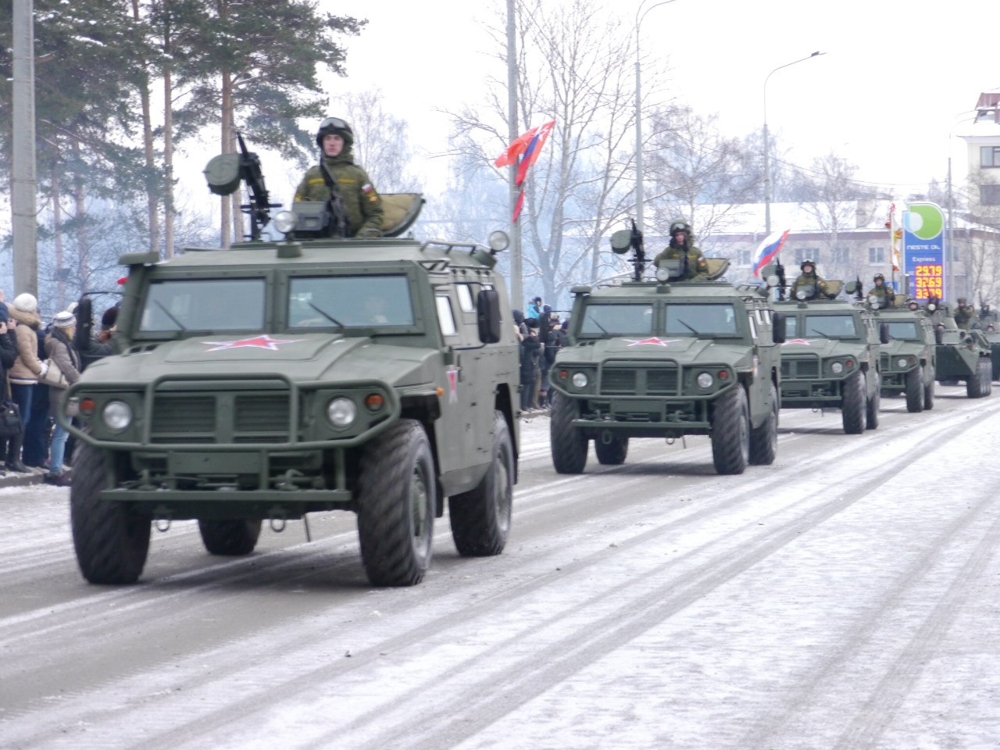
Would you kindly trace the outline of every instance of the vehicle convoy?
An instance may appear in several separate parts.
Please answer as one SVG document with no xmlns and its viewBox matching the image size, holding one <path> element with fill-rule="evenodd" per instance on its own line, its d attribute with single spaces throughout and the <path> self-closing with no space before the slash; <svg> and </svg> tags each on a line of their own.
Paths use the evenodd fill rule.
<svg viewBox="0 0 1000 750">
<path fill-rule="evenodd" d="M 854 281 L 846 286 L 839 280 L 826 280 L 831 299 L 783 300 L 775 303 L 775 309 L 785 313 L 787 319 L 786 338 L 781 351 L 781 404 L 783 408 L 841 409 L 844 433 L 857 434 L 878 427 L 880 399 L 880 344 L 888 343 L 888 330 L 879 325 L 873 312 L 848 300 L 835 298 L 842 288 L 850 294 L 855 293 Z"/>
<path fill-rule="evenodd" d="M 715 467 L 720 474 L 740 474 L 748 464 L 771 464 L 777 452 L 779 344 L 783 339 L 783 320 L 773 312 L 765 296 L 750 290 L 741 291 L 719 279 L 729 263 L 718 259 L 707 259 L 709 272 L 701 279 L 677 281 L 682 261 L 668 261 L 658 271 L 656 281 L 642 279 L 645 260 L 640 233 L 623 230 L 611 239 L 615 252 L 635 251 L 633 280 L 614 287 L 575 287 L 568 346 L 561 348 L 550 371 L 550 382 L 555 391 L 550 424 L 551 453 L 556 472 L 570 474 L 583 472 L 592 440 L 599 463 L 613 466 L 625 462 L 630 438 L 674 438 L 690 435 L 709 435 Z"/>
<path fill-rule="evenodd" d="M 946 303 L 939 304 L 929 303 L 928 308 L 937 341 L 937 381 L 943 383 L 965 382 L 968 398 L 980 398 L 990 396 L 992 388 L 992 348 L 983 331 L 976 329 L 960 329 L 956 323 L 950 308 Z"/>
<path fill-rule="evenodd" d="M 94 362 L 68 391 L 65 405 L 80 427 L 59 419 L 78 438 L 71 489 L 72 532 L 79 566 L 86 580 L 101 584 L 131 584 L 141 575 L 149 549 L 151 522 L 163 527 L 178 519 L 197 519 L 204 547 L 214 555 L 247 555 L 254 550 L 264 520 L 280 531 L 288 519 L 304 519 L 311 511 L 350 510 L 357 514 L 361 554 L 370 583 L 384 587 L 419 583 L 431 561 L 434 518 L 442 516 L 447 497 L 453 539 L 462 556 L 499 555 L 508 538 L 519 445 L 517 418 L 518 347 L 501 275 L 495 269 L 495 252 L 476 245 L 397 238 L 419 213 L 420 195 L 386 196 L 385 238 L 345 240 L 326 236 L 322 205 L 302 204 L 273 218 L 284 240 L 260 240 L 269 207 L 262 179 L 235 162 L 206 169 L 213 192 L 231 194 L 242 178 L 250 181 L 252 240 L 225 250 L 188 249 L 168 262 L 146 252 L 122 256 L 129 270 L 117 323 L 116 354 Z"/>
<path fill-rule="evenodd" d="M 901 308 L 877 309 L 877 320 L 888 327 L 889 342 L 881 347 L 880 356 L 881 390 L 883 395 L 904 395 L 908 411 L 913 413 L 933 409 L 935 388 L 937 354 L 935 334 L 930 319 L 920 310 L 913 311 Z"/>
</svg>

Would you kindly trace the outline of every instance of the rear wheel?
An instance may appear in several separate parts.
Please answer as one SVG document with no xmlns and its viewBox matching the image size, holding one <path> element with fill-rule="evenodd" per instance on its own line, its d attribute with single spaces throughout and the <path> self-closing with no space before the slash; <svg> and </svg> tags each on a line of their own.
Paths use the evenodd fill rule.
<svg viewBox="0 0 1000 750">
<path fill-rule="evenodd" d="M 550 418 L 550 436 L 551 452 L 554 468 L 559 474 L 578 474 L 583 471 L 587 460 L 588 440 L 582 430 L 573 426 L 572 422 L 577 412 L 575 401 L 558 391 L 553 401 Z"/>
<path fill-rule="evenodd" d="M 778 437 L 777 432 L 779 414 L 778 393 L 773 381 L 770 386 L 770 407 L 767 418 L 761 426 L 751 429 L 749 451 L 749 464 L 754 465 L 771 465 L 776 457 Z"/>
<path fill-rule="evenodd" d="M 210 554 L 224 556 L 240 556 L 250 554 L 254 550 L 260 534 L 262 524 L 261 520 L 209 520 L 199 519 L 199 529 L 204 546 Z"/>
<path fill-rule="evenodd" d="M 364 566 L 370 582 L 377 586 L 407 586 L 419 583 L 429 566 L 431 558 L 436 489 L 433 461 L 428 439 L 422 425 L 413 419 L 404 419 L 392 425 L 366 445 L 361 457 L 357 497 L 359 538 Z"/>
<path fill-rule="evenodd" d="M 603 438 L 596 438 L 594 444 L 596 455 L 600 464 L 605 465 L 620 465 L 624 463 L 626 459 L 628 450 L 628 437 L 611 437 L 609 442 L 605 442 Z"/>
<path fill-rule="evenodd" d="M 934 400 L 936 384 L 934 368 L 932 368 L 927 382 L 924 386 L 924 402 L 923 406 L 924 410 L 932 410 L 934 406 Z"/>
<path fill-rule="evenodd" d="M 923 410 L 924 404 L 924 375 L 923 366 L 919 366 L 906 373 L 905 380 L 905 393 L 907 410 L 912 413 L 917 413 Z"/>
<path fill-rule="evenodd" d="M 984 392 L 983 367 L 985 360 L 981 358 L 977 360 L 975 372 L 966 380 L 967 398 L 980 398 L 986 395 Z"/>
<path fill-rule="evenodd" d="M 481 483 L 473 490 L 449 498 L 449 508 L 452 536 L 459 553 L 464 556 L 487 556 L 500 554 L 504 548 L 509 535 L 512 508 L 513 480 L 515 469 L 514 451 L 507 422 L 502 412 L 496 411 L 491 431 L 491 464 Z"/>
<path fill-rule="evenodd" d="M 866 399 L 864 373 L 859 371 L 849 377 L 844 383 L 841 409 L 844 432 L 848 434 L 862 434 L 865 428 L 866 408 Z"/>
<path fill-rule="evenodd" d="M 872 430 L 877 429 L 879 422 L 880 400 L 880 378 L 877 370 L 874 374 L 875 382 L 875 387 L 873 391 L 873 395 L 866 400 L 866 429 Z"/>
<path fill-rule="evenodd" d="M 1000 343 L 991 343 L 991 368 L 992 380 L 1000 380 Z"/>
<path fill-rule="evenodd" d="M 714 466 L 719 474 L 728 475 L 743 473 L 749 461 L 750 426 L 749 411 L 746 393 L 742 386 L 738 384 L 716 400 L 712 425 L 711 440 Z"/>
<path fill-rule="evenodd" d="M 107 481 L 106 459 L 103 452 L 85 443 L 81 443 L 74 458 L 70 496 L 72 533 L 78 564 L 83 575 L 90 582 L 96 584 L 128 584 L 136 582 L 141 575 L 148 553 L 151 531 L 151 520 L 129 513 L 122 504 L 100 500 L 100 493 L 105 489 Z"/>
</svg>

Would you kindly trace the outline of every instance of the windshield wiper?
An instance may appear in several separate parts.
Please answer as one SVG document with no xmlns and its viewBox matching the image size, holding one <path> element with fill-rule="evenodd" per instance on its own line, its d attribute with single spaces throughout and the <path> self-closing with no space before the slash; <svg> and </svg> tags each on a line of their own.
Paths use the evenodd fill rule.
<svg viewBox="0 0 1000 750">
<path fill-rule="evenodd" d="M 313 309 L 318 312 L 322 315 L 328 320 L 338 326 L 341 330 L 345 330 L 346 327 L 342 323 L 320 307 L 310 301 L 306 303 Z"/>
<path fill-rule="evenodd" d="M 834 338 L 820 331 L 815 329 L 811 329 L 811 332 L 820 336 L 826 339 L 831 339 Z"/>
<path fill-rule="evenodd" d="M 594 317 L 589 311 L 587 316 L 591 322 L 593 322 L 605 335 L 609 336 L 611 335 L 608 330 L 603 327 Z"/>
<path fill-rule="evenodd" d="M 679 323 L 689 330 L 697 336 L 702 336 L 701 332 L 697 330 L 682 320 L 678 319 L 677 322 Z"/>
<path fill-rule="evenodd" d="M 187 329 L 180 320 L 173 315 L 164 305 L 157 300 L 153 300 L 154 304 L 160 308 L 168 317 L 178 327 L 182 333 L 187 331 Z"/>
</svg>

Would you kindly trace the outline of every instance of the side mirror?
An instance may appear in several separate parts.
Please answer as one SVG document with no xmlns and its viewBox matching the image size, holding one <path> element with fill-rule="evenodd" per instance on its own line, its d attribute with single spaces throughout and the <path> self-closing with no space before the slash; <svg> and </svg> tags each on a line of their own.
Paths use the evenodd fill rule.
<svg viewBox="0 0 1000 750">
<path fill-rule="evenodd" d="M 477 296 L 477 322 L 480 341 L 484 344 L 498 343 L 501 339 L 501 317 L 499 293 L 494 289 L 482 289 Z"/>
<path fill-rule="evenodd" d="M 92 302 L 90 296 L 84 296 L 79 301 L 75 313 L 77 324 L 74 336 L 74 346 L 78 352 L 87 352 L 90 350 L 93 321 Z"/>
<path fill-rule="evenodd" d="M 879 328 L 879 338 L 881 344 L 888 344 L 890 341 L 889 325 L 886 323 L 880 323 Z"/>
<path fill-rule="evenodd" d="M 780 344 L 786 342 L 787 322 L 785 314 L 776 311 L 772 316 L 772 338 L 775 343 Z"/>
</svg>

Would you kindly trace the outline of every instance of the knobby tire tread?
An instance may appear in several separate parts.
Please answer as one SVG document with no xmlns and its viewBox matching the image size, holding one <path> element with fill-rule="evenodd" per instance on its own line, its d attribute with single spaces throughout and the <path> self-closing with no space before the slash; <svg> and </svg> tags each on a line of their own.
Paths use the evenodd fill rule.
<svg viewBox="0 0 1000 750">
<path fill-rule="evenodd" d="M 743 474 L 748 463 L 749 449 L 749 410 L 746 397 L 746 391 L 738 384 L 716 400 L 711 435 L 713 462 L 717 472 L 721 475 Z"/>
<path fill-rule="evenodd" d="M 576 415 L 576 408 L 574 400 L 560 392 L 556 392 L 551 410 L 550 423 L 550 440 L 553 465 L 558 474 L 578 474 L 583 472 L 587 460 L 588 440 L 582 430 L 572 427 L 572 421 Z"/>
</svg>

